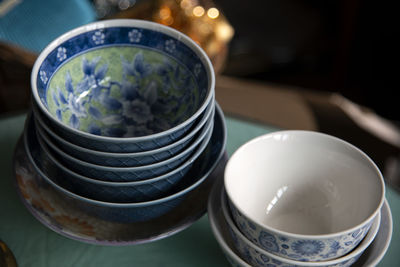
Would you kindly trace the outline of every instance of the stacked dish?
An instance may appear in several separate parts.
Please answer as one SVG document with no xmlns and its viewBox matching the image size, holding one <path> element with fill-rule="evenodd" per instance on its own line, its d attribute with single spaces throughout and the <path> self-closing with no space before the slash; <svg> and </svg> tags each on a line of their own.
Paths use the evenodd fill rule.
<svg viewBox="0 0 400 267">
<path fill-rule="evenodd" d="M 225 171 L 224 182 L 209 200 L 209 212 L 211 224 L 215 235 L 233 265 L 245 266 L 249 264 L 253 266 L 349 266 L 356 262 L 373 242 L 380 229 L 381 220 L 391 221 L 389 208 L 385 202 L 385 188 L 382 175 L 372 160 L 361 151 L 347 142 L 331 136 L 315 132 L 305 131 L 279 131 L 253 139 L 239 148 L 228 161 Z M 216 217 L 215 198 L 218 198 L 222 219 Z M 226 225 L 229 231 L 228 236 L 221 233 L 221 225 Z M 232 240 L 233 249 L 226 246 L 227 240 Z M 383 209 L 385 218 L 381 213 Z"/>
<path fill-rule="evenodd" d="M 196 182 L 187 178 L 192 166 L 199 157 L 204 154 L 214 130 L 215 112 L 214 86 L 215 80 L 212 66 L 204 51 L 189 38 L 176 30 L 151 22 L 135 20 L 108 20 L 94 23 L 77 28 L 59 37 L 43 50 L 35 63 L 32 73 L 33 112 L 27 120 L 24 137 L 26 150 L 32 165 L 36 167 L 42 178 L 56 188 L 59 193 L 78 200 L 78 206 L 88 213 L 110 221 L 123 222 L 136 222 L 154 219 L 170 211 L 182 201 Z"/>
</svg>

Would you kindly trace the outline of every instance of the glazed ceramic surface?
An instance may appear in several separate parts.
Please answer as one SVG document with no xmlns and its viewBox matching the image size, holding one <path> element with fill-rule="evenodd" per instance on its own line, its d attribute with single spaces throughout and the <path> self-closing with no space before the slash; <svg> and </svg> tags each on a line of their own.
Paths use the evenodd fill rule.
<svg viewBox="0 0 400 267">
<path fill-rule="evenodd" d="M 27 127 L 24 133 L 24 143 L 26 154 L 35 171 L 33 178 L 37 180 L 37 183 L 41 184 L 46 187 L 51 187 L 61 198 L 66 199 L 74 206 L 78 208 L 84 213 L 90 214 L 91 216 L 105 220 L 124 223 L 133 222 L 143 222 L 155 219 L 169 212 L 182 203 L 191 192 L 203 183 L 208 174 L 208 166 L 215 164 L 207 159 L 198 160 L 196 166 L 192 167 L 191 174 L 178 185 L 176 186 L 182 189 L 176 193 L 163 198 L 151 201 L 130 203 L 115 203 L 98 201 L 82 197 L 67 190 L 53 181 L 43 173 L 41 164 L 43 163 L 35 152 L 38 151 L 33 148 L 38 146 L 33 130 Z M 226 139 L 226 130 L 222 112 L 219 108 L 218 119 L 210 141 L 204 153 L 206 157 L 210 157 L 216 153 L 218 154 L 219 149 L 225 145 Z"/>
<path fill-rule="evenodd" d="M 364 251 L 372 242 L 378 232 L 381 219 L 380 211 L 374 218 L 370 229 L 357 247 L 352 251 L 341 257 L 335 259 L 322 261 L 306 261 L 309 259 L 299 258 L 298 260 L 294 260 L 278 256 L 263 249 L 257 246 L 246 238 L 237 227 L 231 217 L 225 195 L 225 192 L 222 192 L 221 197 L 221 208 L 229 228 L 229 231 L 232 237 L 235 246 L 242 258 L 252 266 L 268 266 L 272 267 L 279 266 L 315 266 L 346 267 L 350 266 L 357 261 Z M 310 242 L 309 245 L 303 247 L 302 251 L 309 251 L 316 247 Z"/>
<path fill-rule="evenodd" d="M 250 265 L 246 262 L 239 256 L 228 232 L 228 228 L 222 214 L 221 205 L 221 198 L 220 196 L 223 189 L 223 179 L 221 176 L 220 179 L 216 181 L 211 192 L 208 200 L 207 211 L 210 224 L 213 234 L 221 248 L 226 258 L 230 264 L 234 267 L 250 267 Z"/>
<path fill-rule="evenodd" d="M 193 164 L 208 145 L 208 142 L 202 142 L 201 147 L 194 152 L 185 163 L 168 173 L 154 178 L 141 181 L 129 182 L 111 182 L 92 179 L 73 172 L 67 168 L 60 162 L 56 159 L 42 147 L 38 146 L 32 148 L 38 156 L 42 163 L 41 169 L 46 176 L 57 184 L 61 185 L 66 189 L 81 196 L 96 200 L 109 202 L 128 203 L 154 200 L 160 198 L 173 194 L 182 189 L 178 186 L 180 181 L 186 177 L 185 175 L 189 172 Z M 38 126 L 33 123 L 33 118 L 31 118 L 27 126 L 28 128 Z"/>
<path fill-rule="evenodd" d="M 114 167 L 132 167 L 151 164 L 165 160 L 174 156 L 186 148 L 197 135 L 203 127 L 209 120 L 213 120 L 215 108 L 215 105 L 210 104 L 207 110 L 192 130 L 180 139 L 171 144 L 154 150 L 132 153 L 110 153 L 92 150 L 74 144 L 62 138 L 53 131 L 44 121 L 41 117 L 41 112 L 35 112 L 35 120 L 38 127 L 43 128 L 46 133 L 53 142 L 62 150 L 68 154 L 76 158 L 93 164 Z"/>
<path fill-rule="evenodd" d="M 36 102 L 41 110 L 59 130 L 63 137 L 79 145 L 103 151 L 120 152 L 136 152 L 148 147 L 155 148 L 172 142 L 184 134 L 205 109 L 213 97 L 214 83 L 214 75 L 212 66 L 204 51 L 189 38 L 183 34 L 166 26 L 146 21 L 134 20 L 111 20 L 97 22 L 74 29 L 59 37 L 43 50 L 35 63 L 32 74 L 32 91 Z M 75 135 L 82 136 L 84 140 L 74 140 Z"/>
<path fill-rule="evenodd" d="M 298 260 L 316 261 L 333 259 L 344 255 L 356 247 L 368 231 L 370 225 L 384 202 L 384 184 L 382 176 L 375 164 L 362 152 L 350 144 L 331 136 L 315 132 L 303 131 L 280 131 L 256 138 L 239 148 L 229 160 L 225 173 L 225 184 L 231 205 L 234 220 L 244 235 L 261 248 L 280 256 Z"/>
<path fill-rule="evenodd" d="M 86 176 L 96 180 L 107 181 L 122 182 L 141 181 L 154 178 L 168 173 L 175 170 L 179 166 L 189 160 L 194 161 L 193 157 L 191 157 L 193 153 L 198 156 L 205 148 L 212 135 L 213 125 L 213 120 L 210 120 L 191 144 L 190 146 L 173 157 L 160 162 L 142 166 L 132 167 L 111 167 L 92 164 L 75 158 L 65 153 L 56 146 L 40 128 L 38 128 L 39 132 L 38 137 L 39 142 L 43 150 L 52 158 L 54 158 L 70 170 L 84 176 Z"/>
<path fill-rule="evenodd" d="M 224 188 L 222 179 L 216 182 L 210 194 L 208 202 L 208 215 L 210 222 L 211 228 L 216 239 L 232 266 L 251 266 L 243 260 L 239 255 L 240 255 L 236 248 L 230 232 L 228 230 L 229 227 L 222 213 L 221 196 L 224 192 Z M 371 244 L 367 247 L 358 260 L 352 264 L 352 267 L 367 267 L 376 266 L 382 258 L 387 250 L 391 239 L 392 231 L 392 219 L 390 209 L 386 200 L 381 210 L 381 219 L 378 232 Z M 262 266 L 275 266 L 273 262 L 264 262 Z M 286 266 L 294 266 L 292 265 L 283 265 Z"/>
<path fill-rule="evenodd" d="M 227 157 L 224 153 L 224 146 L 215 147 L 215 152 L 207 163 L 207 171 L 201 174 L 205 176 L 203 183 L 189 194 L 185 201 L 170 212 L 160 217 L 150 221 L 131 223 L 119 223 L 103 220 L 81 211 L 70 198 L 61 195 L 38 176 L 34 168 L 27 157 L 24 149 L 22 139 L 16 147 L 14 161 L 14 168 L 16 176 L 16 187 L 22 202 L 26 207 L 39 221 L 52 230 L 62 235 L 72 239 L 87 243 L 114 246 L 119 246 L 145 243 L 167 237 L 181 231 L 189 226 L 198 219 L 205 213 L 209 192 L 217 177 L 221 178 Z M 222 145 L 224 141 L 220 140 Z"/>
<path fill-rule="evenodd" d="M 377 266 L 378 264 L 383 258 L 389 247 L 392 237 L 393 227 L 393 223 L 391 211 L 387 200 L 386 200 L 381 210 L 381 221 L 379 231 L 372 244 L 370 244 L 363 254 L 359 259 L 352 267 L 367 266 Z"/>
</svg>

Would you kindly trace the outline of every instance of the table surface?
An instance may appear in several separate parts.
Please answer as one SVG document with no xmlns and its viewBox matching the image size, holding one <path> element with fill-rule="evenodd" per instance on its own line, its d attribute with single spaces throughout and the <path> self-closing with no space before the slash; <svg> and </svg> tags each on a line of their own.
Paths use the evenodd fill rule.
<svg viewBox="0 0 400 267">
<path fill-rule="evenodd" d="M 43 225 L 28 212 L 19 199 L 13 185 L 14 178 L 12 164 L 13 151 L 19 136 L 22 132 L 25 118 L 25 114 L 0 119 L 0 167 L 3 173 L 0 177 L 0 239 L 6 242 L 13 252 L 17 260 L 19 266 L 38 266 L 42 267 L 51 266 L 120 266 L 172 266 L 176 267 L 183 266 L 229 266 L 218 244 L 213 235 L 206 215 L 187 229 L 170 237 L 157 241 L 140 245 L 120 247 L 111 247 L 87 244 L 69 239 L 54 232 Z M 227 151 L 230 156 L 241 144 L 255 137 L 277 129 L 229 117 L 226 117 L 228 132 Z M 387 186 L 386 197 L 390 205 L 393 216 L 393 234 L 391 244 L 388 251 L 379 266 L 400 266 L 400 231 L 397 226 L 400 222 L 400 194 Z"/>
</svg>

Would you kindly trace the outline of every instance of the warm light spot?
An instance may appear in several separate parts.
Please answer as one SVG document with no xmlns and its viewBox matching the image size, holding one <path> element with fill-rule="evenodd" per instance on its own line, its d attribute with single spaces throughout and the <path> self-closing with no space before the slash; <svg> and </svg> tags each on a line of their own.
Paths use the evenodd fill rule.
<svg viewBox="0 0 400 267">
<path fill-rule="evenodd" d="M 199 30 L 203 35 L 207 35 L 211 33 L 212 32 L 212 28 L 209 24 L 205 23 L 202 23 L 201 25 L 200 23 Z"/>
<path fill-rule="evenodd" d="M 216 26 L 215 33 L 216 31 L 216 35 L 219 40 L 228 41 L 232 38 L 234 34 L 234 30 L 229 24 L 225 23 L 220 23 Z"/>
<path fill-rule="evenodd" d="M 196 4 L 195 1 L 187 0 L 182 0 L 180 4 L 181 8 L 183 9 L 187 9 L 192 7 Z"/>
<path fill-rule="evenodd" d="M 196 6 L 193 10 L 193 15 L 197 17 L 200 17 L 204 15 L 205 11 L 203 7 L 201 6 Z"/>
<path fill-rule="evenodd" d="M 159 11 L 159 15 L 162 20 L 166 20 L 171 17 L 171 11 L 169 7 L 165 6 L 163 6 Z"/>
<path fill-rule="evenodd" d="M 209 9 L 208 9 L 207 13 L 208 17 L 212 19 L 216 19 L 219 15 L 219 10 L 216 8 L 211 8 Z"/>
<path fill-rule="evenodd" d="M 174 20 L 172 16 L 168 17 L 167 19 L 163 20 L 163 24 L 168 26 L 173 24 Z"/>
</svg>

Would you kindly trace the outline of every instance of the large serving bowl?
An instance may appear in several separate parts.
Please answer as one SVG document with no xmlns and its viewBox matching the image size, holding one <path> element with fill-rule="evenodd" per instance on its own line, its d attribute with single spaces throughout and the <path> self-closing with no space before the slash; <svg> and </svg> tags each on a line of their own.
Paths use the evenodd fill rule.
<svg viewBox="0 0 400 267">
<path fill-rule="evenodd" d="M 42 170 L 44 174 L 56 183 L 61 185 L 66 189 L 81 196 L 100 201 L 124 203 L 135 202 L 148 201 L 164 197 L 175 192 L 179 183 L 189 171 L 193 164 L 208 145 L 212 132 L 210 127 L 210 131 L 207 133 L 208 137 L 203 140 L 199 146 L 189 158 L 182 164 L 168 173 L 145 180 L 128 182 L 114 182 L 98 180 L 87 177 L 74 172 L 67 168 L 49 152 L 45 145 L 41 145 L 39 152 L 38 150 L 39 157 L 43 163 Z M 30 127 L 38 127 L 32 122 Z M 213 127 L 213 121 L 210 121 L 209 126 Z M 39 129 L 35 134 L 41 134 Z M 42 144 L 39 137 L 39 144 Z"/>
<path fill-rule="evenodd" d="M 335 267 L 346 267 L 350 266 L 357 261 L 357 260 L 373 241 L 379 229 L 381 216 L 379 211 L 370 224 L 371 226 L 365 237 L 355 249 L 343 256 L 335 259 L 314 262 L 308 261 L 302 261 L 304 259 L 294 260 L 278 256 L 275 254 L 261 248 L 257 246 L 252 242 L 246 238 L 238 228 L 229 213 L 228 204 L 225 197 L 225 193 L 222 189 L 221 199 L 222 197 L 221 203 L 223 215 L 229 229 L 229 231 L 234 242 L 234 245 L 242 259 L 243 259 L 252 266 L 258 267 L 259 266 L 269 266 L 273 267 L 280 266 L 306 266 L 310 267 L 314 266 Z M 309 246 L 304 246 L 303 248 L 307 249 L 313 246 L 311 242 Z M 332 249 L 335 250 L 335 244 L 332 244 Z"/>
<path fill-rule="evenodd" d="M 89 177 L 96 180 L 107 181 L 122 182 L 141 181 L 157 177 L 172 171 L 185 162 L 196 151 L 202 152 L 205 148 L 205 144 L 207 144 L 211 136 L 213 128 L 213 120 L 209 120 L 207 124 L 202 128 L 199 134 L 191 144 L 186 149 L 170 158 L 160 162 L 136 167 L 112 167 L 94 164 L 83 161 L 73 157 L 59 149 L 45 133 L 40 127 L 37 128 L 38 132 L 38 139 L 43 150 L 53 158 L 57 159 L 60 162 L 66 167 L 72 171 L 81 175 Z"/>
<path fill-rule="evenodd" d="M 110 152 L 134 152 L 152 150 L 174 142 L 188 132 L 214 98 L 215 79 L 212 65 L 204 51 L 190 38 L 171 28 L 152 22 L 127 19 L 129 20 L 110 20 L 100 21 L 74 29 L 57 38 L 42 51 L 35 63 L 32 72 L 31 83 L 34 102 L 49 122 L 54 131 L 63 138 L 76 145 L 95 150 Z"/>
<path fill-rule="evenodd" d="M 225 170 L 224 182 L 234 220 L 242 233 L 257 246 L 279 256 L 301 261 L 324 261 L 342 256 L 355 248 L 367 233 L 372 222 L 377 215 L 384 201 L 385 188 L 383 178 L 377 167 L 369 157 L 352 145 L 342 140 L 325 134 L 308 131 L 278 131 L 251 140 L 236 151 L 230 159 Z"/>
<path fill-rule="evenodd" d="M 115 153 L 98 151 L 85 148 L 74 144 L 56 134 L 49 125 L 45 123 L 45 121 L 42 117 L 40 112 L 36 110 L 35 115 L 35 120 L 38 128 L 42 128 L 47 138 L 64 152 L 80 160 L 99 165 L 114 167 L 131 167 L 147 165 L 162 161 L 172 157 L 187 148 L 206 123 L 213 119 L 215 107 L 212 102 L 211 102 L 205 113 L 201 117 L 199 121 L 195 124 L 193 129 L 184 136 L 171 144 L 152 150 L 140 152 L 126 153 Z M 33 105 L 34 110 L 36 105 Z"/>
<path fill-rule="evenodd" d="M 35 129 L 29 126 L 28 120 L 26 126 L 24 133 L 24 144 L 27 155 L 34 168 L 36 173 L 35 179 L 39 179 L 38 183 L 43 184 L 52 188 L 63 198 L 69 201 L 73 205 L 87 213 L 105 220 L 126 223 L 152 220 L 172 210 L 181 202 L 195 189 L 205 181 L 210 173 L 214 170 L 224 150 L 226 142 L 226 128 L 221 110 L 217 108 L 218 111 L 215 120 L 215 125 L 210 142 L 200 157 L 193 164 L 190 171 L 180 183 L 176 185 L 176 191 L 168 196 L 154 200 L 142 202 L 122 203 L 99 201 L 81 196 L 70 191 L 63 187 L 61 182 L 59 185 L 54 179 L 58 177 L 49 177 L 43 172 L 45 162 L 41 160 L 40 150 L 40 146 L 35 136 Z"/>
</svg>

